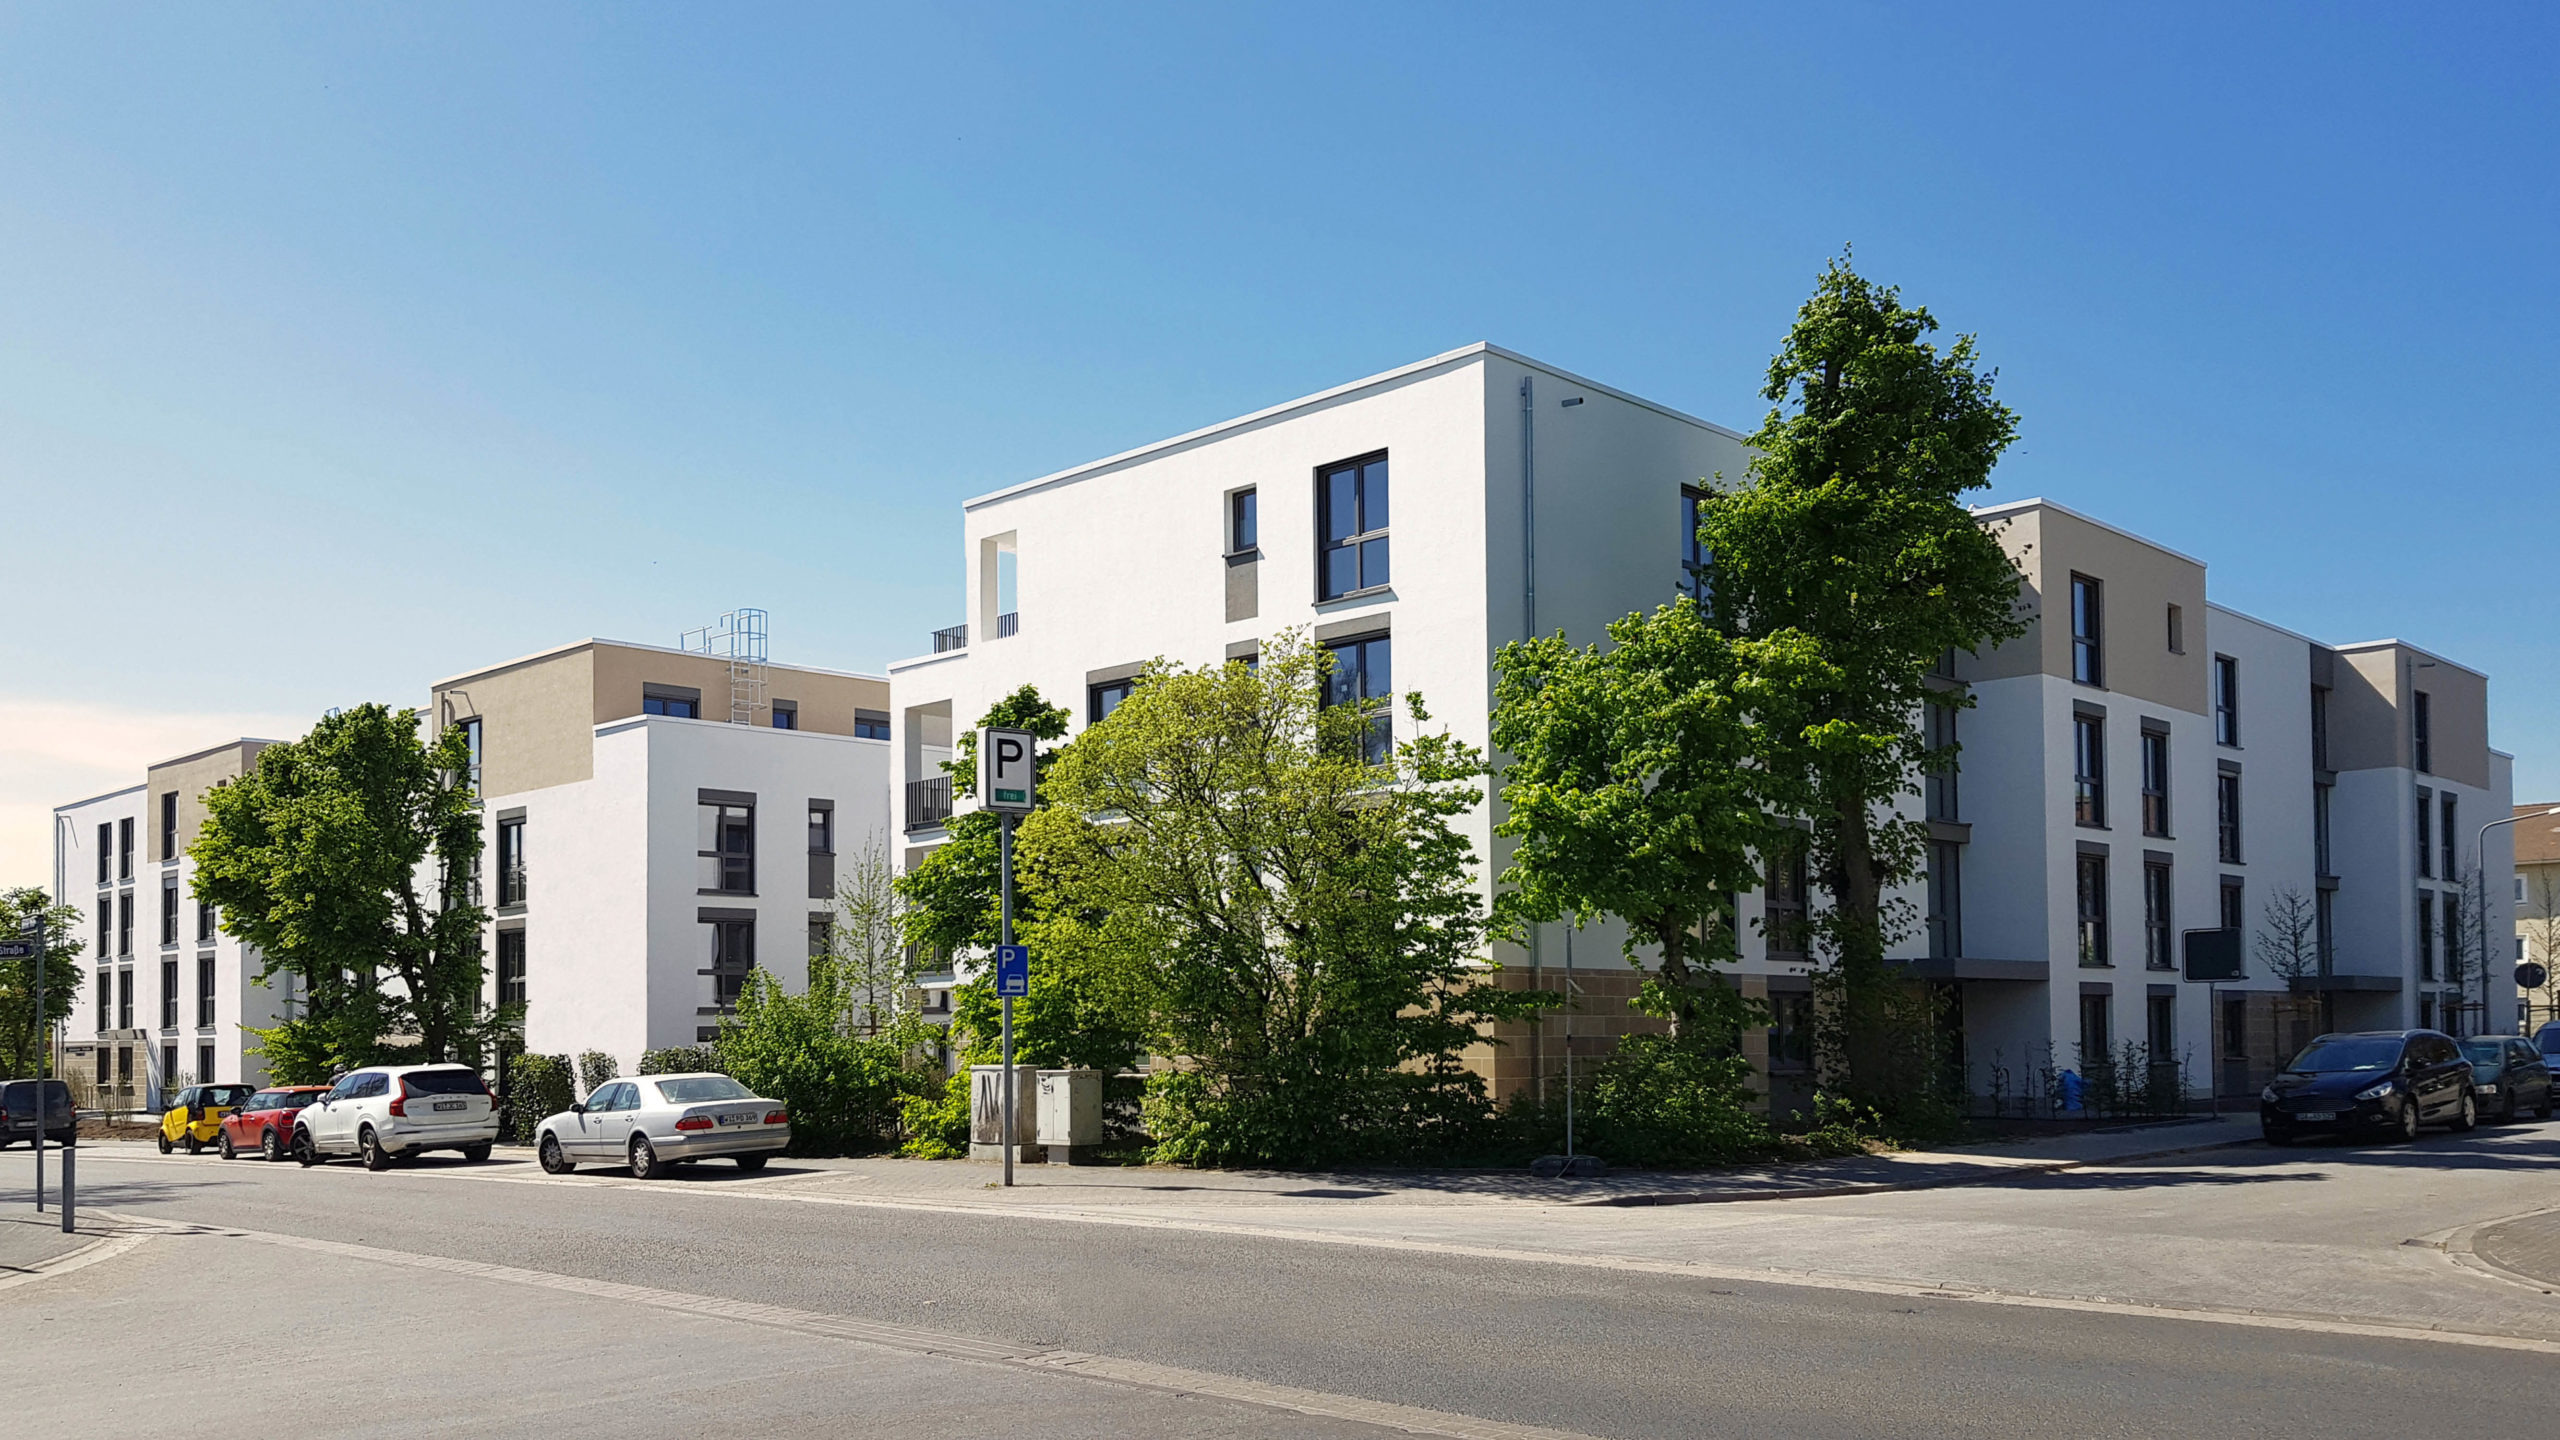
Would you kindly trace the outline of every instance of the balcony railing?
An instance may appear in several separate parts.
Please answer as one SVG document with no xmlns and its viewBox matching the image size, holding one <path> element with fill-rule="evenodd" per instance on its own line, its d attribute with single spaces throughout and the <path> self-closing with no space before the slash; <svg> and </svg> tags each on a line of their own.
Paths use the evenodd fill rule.
<svg viewBox="0 0 2560 1440">
<path fill-rule="evenodd" d="M 1011 637 L 1019 632 L 1019 612 L 1004 612 L 997 616 L 996 632 L 997 638 Z"/>
<path fill-rule="evenodd" d="M 498 903 L 501 907 L 526 904 L 526 868 L 519 866 L 500 867 L 498 885 Z"/>
<path fill-rule="evenodd" d="M 968 627 L 964 624 L 933 631 L 933 652 L 939 654 L 966 648 L 968 641 Z"/>
<path fill-rule="evenodd" d="M 951 777 L 944 775 L 906 782 L 906 829 L 913 830 L 927 828 L 945 823 L 953 812 L 953 797 Z"/>
</svg>

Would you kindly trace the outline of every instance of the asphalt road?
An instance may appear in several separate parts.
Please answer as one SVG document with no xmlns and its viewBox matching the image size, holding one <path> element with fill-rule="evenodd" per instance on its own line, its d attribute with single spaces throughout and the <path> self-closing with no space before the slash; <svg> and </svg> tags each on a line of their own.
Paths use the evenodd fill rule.
<svg viewBox="0 0 2560 1440">
<path fill-rule="evenodd" d="M 525 1166 L 432 1161 L 386 1173 L 106 1154 L 95 1146 L 81 1176 L 85 1204 L 130 1217 L 350 1244 L 969 1336 L 1028 1351 L 1055 1349 L 1595 1436 L 2156 1435 L 2188 1431 L 2372 1436 L 2534 1430 L 2560 1407 L 2560 1356 L 2343 1333 L 2248 1328 L 2139 1314 L 2023 1309 L 1772 1283 L 1608 1271 L 1282 1239 L 978 1213 L 740 1202 L 729 1187 L 794 1184 L 790 1175 L 741 1182 L 707 1170 L 683 1187 L 552 1181 Z M 527 1301 L 518 1288 L 445 1273 L 411 1276 L 361 1259 L 277 1249 L 263 1263 L 233 1242 L 190 1236 L 0 1293 L 0 1323 L 13 1331 L 38 1311 L 38 1355 L 58 1348 L 67 1367 L 110 1349 L 147 1370 L 150 1345 L 181 1319 L 220 1330 L 223 1315 L 296 1334 L 305 1353 L 375 1303 L 455 1306 L 473 1315 L 476 1338 L 526 1355 L 579 1352 L 649 1314 L 609 1297 Z M 721 1363 L 764 1380 L 725 1411 L 772 1434 L 848 1434 L 841 1409 L 806 1403 L 861 1375 L 870 1399 L 938 1397 L 916 1417 L 974 1396 L 969 1429 L 1036 1434 L 1385 1434 L 1307 1415 L 1194 1402 L 1082 1380 L 978 1380 L 904 1359 L 883 1369 L 868 1347 L 690 1317 L 702 1355 L 791 1357 L 789 1365 Z M 1934 1194 L 1928 1212 L 2066 1205 L 2091 1246 L 2108 1246 L 2105 1207 L 2121 1206 L 2127 1230 L 2157 1225 L 2177 1202 L 2154 1187 L 2056 1189 L 2050 1185 Z M 1716 1208 L 1728 1242 L 1749 1237 L 1748 1207 L 1783 1225 L 1794 1202 Z M 562 1398 L 554 1376 L 533 1385 L 545 1417 L 607 1397 Z M 0 1162 L 0 1194 L 24 1192 L 24 1159 Z M 622 1354 L 594 1369 L 627 1385 L 639 1356 Z M 320 1419 L 266 1433 L 360 1433 Z M 79 1413 L 39 1397 L 39 1422 Z M 431 1388 L 404 1414 L 432 1415 Z"/>
</svg>

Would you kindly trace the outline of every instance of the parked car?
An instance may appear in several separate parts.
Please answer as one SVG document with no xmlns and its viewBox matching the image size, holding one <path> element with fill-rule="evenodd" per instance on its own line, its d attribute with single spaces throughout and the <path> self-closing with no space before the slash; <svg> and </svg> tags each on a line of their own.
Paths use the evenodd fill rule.
<svg viewBox="0 0 2560 1440">
<path fill-rule="evenodd" d="M 0 1148 L 22 1141 L 32 1144 L 37 1134 L 38 1086 L 44 1086 L 47 1115 L 44 1132 L 50 1142 L 71 1145 L 76 1139 L 76 1109 L 67 1083 L 59 1079 L 19 1079 L 0 1084 Z"/>
<path fill-rule="evenodd" d="M 2478 1121 L 2472 1071 L 2455 1040 L 2434 1030 L 2326 1034 L 2316 1038 L 2261 1092 L 2261 1132 L 2270 1144 L 2284 1145 L 2306 1132 L 2385 1136 L 2414 1141 L 2422 1124 L 2443 1123 L 2458 1131 L 2472 1130 Z"/>
<path fill-rule="evenodd" d="M 290 1152 L 295 1115 L 331 1088 L 327 1086 L 279 1086 L 258 1091 L 221 1121 L 220 1146 L 222 1159 L 234 1159 L 244 1150 L 255 1151 L 268 1162 L 280 1161 Z"/>
<path fill-rule="evenodd" d="M 758 1170 L 790 1143 L 789 1116 L 780 1102 L 757 1096 L 729 1076 L 712 1073 L 654 1075 L 600 1085 L 587 1101 L 543 1120 L 537 1128 L 538 1158 L 551 1174 L 566 1174 L 583 1161 L 625 1165 L 635 1178 L 647 1179 L 697 1159 L 726 1157 L 748 1172 Z"/>
<path fill-rule="evenodd" d="M 244 1084 L 206 1084 L 186 1087 L 179 1091 L 163 1114 L 157 1139 L 159 1153 L 168 1154 L 181 1143 L 189 1154 L 196 1154 L 219 1138 L 222 1118 L 252 1096 L 255 1088 Z"/>
<path fill-rule="evenodd" d="M 2536 1034 L 2535 1044 L 2548 1065 L 2560 1070 L 2560 1021 L 2553 1021 L 2542 1026 Z"/>
<path fill-rule="evenodd" d="M 487 1160 L 499 1130 L 494 1097 L 477 1071 L 463 1065 L 373 1067 L 349 1073 L 295 1115 L 293 1138 L 294 1157 L 306 1167 L 336 1156 L 354 1154 L 373 1172 L 431 1150 L 455 1150 L 471 1161 Z"/>
<path fill-rule="evenodd" d="M 2525 1110 L 2534 1110 L 2543 1120 L 2552 1118 L 2554 1110 L 2553 1072 L 2540 1051 L 2530 1042 L 2515 1037 L 2477 1036 L 2459 1042 L 2473 1074 L 2474 1088 L 2483 1110 L 2510 1124 Z"/>
</svg>

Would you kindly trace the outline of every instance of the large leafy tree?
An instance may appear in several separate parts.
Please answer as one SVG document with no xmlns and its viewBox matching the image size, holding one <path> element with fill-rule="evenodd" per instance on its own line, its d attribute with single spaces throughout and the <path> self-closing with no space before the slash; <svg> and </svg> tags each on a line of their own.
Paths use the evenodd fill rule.
<svg viewBox="0 0 2560 1440">
<path fill-rule="evenodd" d="M 0 939 L 21 939 L 21 925 L 40 915 L 45 925 L 44 995 L 40 1018 L 33 991 L 35 966 L 34 960 L 0 960 L 0 1065 L 10 1077 L 43 1074 L 36 1068 L 50 1056 L 46 1040 L 52 1026 L 67 1020 L 75 1008 L 83 982 L 79 909 L 73 905 L 55 904 L 41 888 L 27 887 L 0 891 Z"/>
<path fill-rule="evenodd" d="M 1858 274 L 1845 256 L 1828 266 L 1769 368 L 1763 396 L 1776 404 L 1750 442 L 1757 451 L 1744 484 L 1711 492 L 1701 503 L 1699 537 L 1710 557 L 1709 619 L 1736 640 L 1781 641 L 1804 648 L 1791 682 L 1800 724 L 1763 733 L 1754 760 L 1766 772 L 1776 809 L 1809 821 L 1808 864 L 1829 902 L 1811 926 L 1831 957 L 1827 1067 L 1851 1092 L 1882 1101 L 1910 1082 L 1895 1061 L 1912 1019 L 1882 963 L 1887 947 L 1909 927 L 1911 917 L 1885 902 L 1889 887 L 1918 873 L 1926 830 L 1894 810 L 1934 762 L 1918 721 L 1927 702 L 1965 704 L 1965 696 L 1932 690 L 1931 672 L 1949 651 L 1976 651 L 2020 635 L 2018 568 L 1965 507 L 2016 434 L 2016 416 L 1993 397 L 1993 375 L 1978 369 L 1972 336 L 1941 350 L 1928 341 L 1936 319 Z"/>
<path fill-rule="evenodd" d="M 1640 969 L 1652 967 L 1639 1003 L 1687 1036 L 1703 1022 L 1719 1031 L 1735 1020 L 1732 989 L 1716 982 L 1712 967 L 1736 956 L 1732 898 L 1755 883 L 1755 856 L 1789 835 L 1770 822 L 1762 775 L 1752 762 L 1767 704 L 1792 699 L 1792 687 L 1770 683 L 1798 646 L 1734 641 L 1707 626 L 1694 599 L 1684 596 L 1650 614 L 1632 614 L 1610 625 L 1608 646 L 1575 647 L 1558 634 L 1506 644 L 1497 654 L 1493 743 L 1512 758 L 1503 773 L 1504 816 L 1495 833 L 1517 838 L 1496 913 L 1507 928 L 1528 922 L 1618 917 L 1626 923 L 1625 958 Z"/>
<path fill-rule="evenodd" d="M 326 717 L 302 740 L 267 747 L 253 771 L 205 793 L 206 821 L 193 846 L 196 897 L 218 907 L 225 931 L 258 948 L 263 982 L 290 973 L 305 996 L 305 1012 L 266 1037 L 270 1066 L 305 1071 L 376 1062 L 412 1052 L 430 1061 L 479 1060 L 508 1017 L 483 1011 L 482 910 L 471 890 L 481 843 L 481 812 L 469 783 L 469 746 L 458 728 L 427 739 L 416 712 L 367 703 Z M 386 1037 L 416 1036 L 413 1046 Z"/>
<path fill-rule="evenodd" d="M 1472 846 L 1451 822 L 1481 799 L 1482 759 L 1444 734 L 1417 734 L 1380 766 L 1365 757 L 1374 717 L 1360 706 L 1323 704 L 1328 655 L 1284 634 L 1254 668 L 1231 662 L 1197 671 L 1158 663 L 1111 716 L 1059 751 L 1043 781 L 1044 808 L 1023 825 L 1023 860 L 1042 899 L 1031 937 L 1037 954 L 1098 974 L 1141 977 L 1152 1006 L 1152 1049 L 1180 1061 L 1151 1079 L 1148 1103 L 1158 1159 L 1195 1163 L 1301 1163 L 1428 1154 L 1460 1144 L 1487 1109 L 1481 1085 L 1457 1063 L 1485 1019 L 1524 1012 L 1545 998 L 1498 991 L 1480 969 L 1486 930 Z M 1415 695 L 1406 699 L 1417 727 L 1428 721 Z"/>
</svg>

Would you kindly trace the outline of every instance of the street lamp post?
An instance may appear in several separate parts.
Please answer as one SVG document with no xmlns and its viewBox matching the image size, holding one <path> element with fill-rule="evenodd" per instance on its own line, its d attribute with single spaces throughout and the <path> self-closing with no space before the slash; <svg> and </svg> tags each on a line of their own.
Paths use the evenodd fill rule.
<svg viewBox="0 0 2560 1440">
<path fill-rule="evenodd" d="M 2488 1018 L 2491 969 L 2487 896 L 2489 884 L 2486 860 L 2485 838 L 2489 831 L 2500 826 L 2512 825 L 2526 816 L 2512 815 L 2490 821 L 2479 828 L 2476 847 L 2481 878 L 2478 914 L 2483 1021 Z M 2554 806 L 2542 812 L 2541 819 L 2560 815 L 2560 806 Z"/>
</svg>

